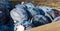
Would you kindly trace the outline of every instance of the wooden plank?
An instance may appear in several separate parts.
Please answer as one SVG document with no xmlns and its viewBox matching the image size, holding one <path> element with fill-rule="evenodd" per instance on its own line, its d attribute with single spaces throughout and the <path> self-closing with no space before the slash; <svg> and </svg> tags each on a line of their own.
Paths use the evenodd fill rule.
<svg viewBox="0 0 60 31">
<path fill-rule="evenodd" d="M 28 31 L 60 31 L 60 21 L 55 22 L 50 24 L 48 24 L 41 26 L 34 28 L 33 28 L 29 30 L 25 30 Z"/>
<path fill-rule="evenodd" d="M 23 1 L 32 2 L 37 5 L 42 5 L 51 7 L 55 7 L 60 9 L 60 0 L 8 0 L 14 3 L 14 4 L 18 4 L 16 2 L 20 3 L 21 2 Z"/>
</svg>

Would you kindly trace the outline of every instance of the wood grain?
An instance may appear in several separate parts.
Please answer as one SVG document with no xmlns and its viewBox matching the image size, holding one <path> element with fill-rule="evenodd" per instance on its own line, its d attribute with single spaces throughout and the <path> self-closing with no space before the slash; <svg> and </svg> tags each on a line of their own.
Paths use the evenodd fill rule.
<svg viewBox="0 0 60 31">
<path fill-rule="evenodd" d="M 31 30 L 25 30 L 28 31 L 60 31 L 60 21 L 56 22 L 55 22 L 48 24 L 41 26 L 35 28 L 29 29 Z"/>
<path fill-rule="evenodd" d="M 42 5 L 51 7 L 55 7 L 60 9 L 60 0 L 8 0 L 14 3 L 15 4 L 17 4 L 23 1 L 30 2 L 32 2 L 37 5 Z"/>
</svg>

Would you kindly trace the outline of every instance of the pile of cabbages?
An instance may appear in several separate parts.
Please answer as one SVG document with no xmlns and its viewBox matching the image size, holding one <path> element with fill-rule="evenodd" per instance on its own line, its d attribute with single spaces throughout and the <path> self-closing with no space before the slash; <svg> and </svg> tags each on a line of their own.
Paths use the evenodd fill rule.
<svg viewBox="0 0 60 31">
<path fill-rule="evenodd" d="M 60 11 L 56 10 L 58 9 L 47 7 L 49 6 L 37 6 L 34 4 L 30 2 L 26 3 L 20 4 L 17 4 L 15 7 L 15 8 L 10 11 L 10 14 L 12 18 L 13 19 L 15 24 L 14 23 L 15 27 L 14 26 L 15 30 L 16 31 L 16 27 L 20 25 L 24 26 L 25 31 L 26 30 L 36 27 L 50 23 L 57 21 L 59 21 L 60 19 L 60 13 L 59 15 Z"/>
<path fill-rule="evenodd" d="M 22 2 L 22 4 L 18 4 L 14 6 L 16 7 L 14 7 L 13 3 L 12 3 L 7 0 L 0 0 L 0 31 L 16 31 L 17 29 L 22 30 L 20 29 L 23 25 L 24 29 L 25 30 L 26 30 L 36 27 L 50 23 L 55 22 L 60 20 L 60 10 L 59 12 L 57 8 L 51 8 L 47 6 L 38 6 L 34 4 L 31 2 Z M 17 27 L 21 25 L 21 27 L 17 28 Z"/>
</svg>

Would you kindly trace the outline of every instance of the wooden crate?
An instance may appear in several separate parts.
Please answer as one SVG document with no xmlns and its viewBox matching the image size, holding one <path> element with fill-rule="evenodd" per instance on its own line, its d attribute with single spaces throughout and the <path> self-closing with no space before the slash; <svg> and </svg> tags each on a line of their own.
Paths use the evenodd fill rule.
<svg viewBox="0 0 60 31">
<path fill-rule="evenodd" d="M 55 22 L 48 24 L 41 26 L 34 28 L 33 28 L 29 30 L 25 30 L 28 31 L 60 31 L 60 21 L 56 21 L 58 22 Z"/>
<path fill-rule="evenodd" d="M 40 5 L 47 6 L 54 8 L 58 8 L 60 11 L 60 0 L 20 0 L 16 1 L 12 0 L 8 0 L 10 1 L 16 5 L 17 4 L 22 2 L 23 1 L 32 2 L 37 5 L 42 6 Z M 29 30 L 25 30 L 28 31 L 60 31 L 60 21 L 59 21 L 52 23 L 41 26 L 34 28 L 33 28 Z"/>
</svg>

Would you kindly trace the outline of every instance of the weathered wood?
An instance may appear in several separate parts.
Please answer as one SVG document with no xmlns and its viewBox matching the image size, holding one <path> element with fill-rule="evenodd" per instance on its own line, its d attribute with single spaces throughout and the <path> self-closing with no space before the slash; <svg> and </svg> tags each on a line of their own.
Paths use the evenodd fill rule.
<svg viewBox="0 0 60 31">
<path fill-rule="evenodd" d="M 60 21 L 56 22 L 53 23 L 49 24 L 48 24 L 41 26 L 34 28 L 33 28 L 29 30 L 25 30 L 28 31 L 60 31 Z"/>
<path fill-rule="evenodd" d="M 12 2 L 16 4 L 18 4 L 16 2 L 20 3 L 22 1 L 32 2 L 36 4 L 37 5 L 43 5 L 53 7 L 59 8 L 60 10 L 60 0 L 9 0 Z"/>
</svg>

